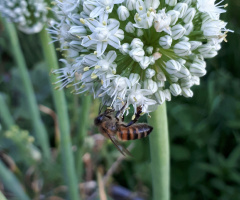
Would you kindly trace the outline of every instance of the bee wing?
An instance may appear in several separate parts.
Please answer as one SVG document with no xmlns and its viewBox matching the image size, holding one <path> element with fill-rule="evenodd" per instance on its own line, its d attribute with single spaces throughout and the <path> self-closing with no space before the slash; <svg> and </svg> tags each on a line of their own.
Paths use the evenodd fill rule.
<svg viewBox="0 0 240 200">
<path fill-rule="evenodd" d="M 121 145 L 115 137 L 110 135 L 107 133 L 108 136 L 112 142 L 121 153 L 125 156 L 127 155 L 133 157 L 131 153 L 125 148 Z"/>
</svg>

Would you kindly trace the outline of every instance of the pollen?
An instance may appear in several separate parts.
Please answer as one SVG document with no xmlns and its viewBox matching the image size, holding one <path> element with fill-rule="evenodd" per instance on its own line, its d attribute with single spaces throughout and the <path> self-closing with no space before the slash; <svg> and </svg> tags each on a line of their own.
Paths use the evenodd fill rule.
<svg viewBox="0 0 240 200">
<path fill-rule="evenodd" d="M 84 71 L 88 71 L 89 69 L 89 67 L 85 67 L 84 70 Z"/>
<path fill-rule="evenodd" d="M 80 18 L 80 22 L 83 24 L 85 24 L 85 20 L 82 18 Z"/>
<path fill-rule="evenodd" d="M 95 69 L 100 69 L 102 67 L 98 65 L 97 66 L 96 64 Z"/>
<path fill-rule="evenodd" d="M 98 76 L 94 73 L 91 74 L 91 79 L 96 79 L 97 77 Z"/>
</svg>

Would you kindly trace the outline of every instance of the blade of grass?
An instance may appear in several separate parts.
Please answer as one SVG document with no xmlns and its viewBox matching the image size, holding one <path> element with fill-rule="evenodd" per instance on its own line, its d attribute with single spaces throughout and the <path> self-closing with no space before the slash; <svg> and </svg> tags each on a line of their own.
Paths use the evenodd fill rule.
<svg viewBox="0 0 240 200">
<path fill-rule="evenodd" d="M 30 200 L 30 199 L 24 191 L 21 185 L 14 175 L 9 171 L 1 160 L 0 161 L 0 179 L 9 191 L 11 191 L 18 199 L 25 200 Z"/>
<path fill-rule="evenodd" d="M 76 139 L 77 143 L 78 149 L 76 156 L 77 160 L 77 174 L 79 179 L 81 180 L 82 173 L 83 169 L 83 164 L 82 159 L 83 153 L 81 148 L 83 144 L 84 140 L 84 139 L 87 135 L 87 131 L 89 126 L 89 116 L 91 103 L 92 101 L 91 96 L 84 96 L 82 97 L 82 101 L 81 108 L 82 106 L 81 114 L 79 122 L 79 133 Z"/>
<path fill-rule="evenodd" d="M 0 116 L 3 122 L 7 129 L 9 129 L 14 125 L 14 121 L 11 115 L 7 105 L 5 102 L 3 95 L 3 94 L 0 93 Z"/>
<path fill-rule="evenodd" d="M 168 125 L 166 107 L 166 103 L 165 103 L 160 106 L 158 106 L 158 108 L 155 112 L 151 113 L 151 118 L 148 118 L 148 122 L 153 128 L 153 130 L 149 137 L 150 142 L 151 160 L 151 164 L 153 195 L 153 199 L 156 200 L 169 200 L 170 198 L 170 167 L 169 148 Z"/>
<path fill-rule="evenodd" d="M 9 36 L 11 46 L 12 54 L 18 67 L 20 75 L 22 80 L 26 98 L 27 103 L 28 101 L 29 111 L 31 116 L 30 118 L 32 121 L 33 126 L 35 131 L 35 135 L 38 143 L 41 147 L 43 152 L 44 157 L 49 160 L 51 155 L 50 154 L 50 146 L 49 144 L 47 132 L 43 124 L 38 107 L 33 88 L 28 71 L 24 57 L 22 52 L 21 49 L 16 30 L 13 24 L 3 19 L 4 25 Z"/>
<path fill-rule="evenodd" d="M 67 104 L 65 98 L 64 91 L 62 90 L 59 91 L 54 89 L 52 84 L 52 90 L 55 106 L 57 113 L 60 130 L 60 149 L 62 157 L 62 161 L 64 168 L 65 177 L 68 187 L 69 195 L 71 200 L 80 200 L 78 191 L 78 187 L 75 166 L 73 156 L 72 148 L 72 144 L 70 134 L 70 129 L 68 113 L 67 108 Z M 57 57 L 54 46 L 51 42 L 51 39 L 48 33 L 44 28 L 40 33 L 41 42 L 46 62 L 49 72 L 53 69 L 59 69 Z M 50 78 L 52 82 L 56 82 L 56 78 L 53 74 Z"/>
</svg>

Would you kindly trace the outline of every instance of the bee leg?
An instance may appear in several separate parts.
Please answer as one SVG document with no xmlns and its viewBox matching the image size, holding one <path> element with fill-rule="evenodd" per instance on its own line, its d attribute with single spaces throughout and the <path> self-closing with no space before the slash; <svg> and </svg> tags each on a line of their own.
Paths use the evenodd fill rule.
<svg viewBox="0 0 240 200">
<path fill-rule="evenodd" d="M 142 111 L 141 107 L 137 107 L 137 113 L 135 114 L 135 118 L 129 122 L 129 123 L 125 126 L 128 127 L 137 122 L 141 115 Z"/>
<path fill-rule="evenodd" d="M 119 119 L 120 113 L 121 115 L 123 111 L 127 103 L 127 101 L 120 110 L 116 113 L 115 118 L 118 119 Z"/>
</svg>

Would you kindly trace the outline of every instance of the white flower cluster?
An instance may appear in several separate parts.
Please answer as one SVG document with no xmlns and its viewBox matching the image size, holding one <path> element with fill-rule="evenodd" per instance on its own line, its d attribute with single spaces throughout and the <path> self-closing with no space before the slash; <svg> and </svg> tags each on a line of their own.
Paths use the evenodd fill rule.
<svg viewBox="0 0 240 200">
<path fill-rule="evenodd" d="M 42 30 L 43 26 L 47 19 L 46 14 L 47 16 L 47 6 L 44 1 L 45 0 L 1 0 L 0 3 L 0 13 L 10 21 L 16 23 L 19 29 L 20 30 L 25 33 L 29 34 L 36 33 Z"/>
<path fill-rule="evenodd" d="M 170 101 L 172 96 L 182 95 L 186 97 L 193 97 L 191 86 L 200 84 L 200 78 L 206 74 L 206 65 L 205 58 L 211 58 L 217 55 L 217 51 L 221 48 L 220 43 L 225 39 L 227 31 L 225 22 L 219 19 L 220 14 L 226 11 L 219 4 L 215 4 L 215 0 L 100 0 L 75 0 L 61 1 L 57 0 L 55 12 L 60 18 L 60 22 L 55 24 L 50 31 L 56 41 L 60 41 L 62 50 L 66 51 L 66 58 L 61 60 L 67 66 L 53 72 L 59 75 L 61 84 L 60 88 L 74 86 L 73 92 L 77 94 L 85 92 L 93 93 L 94 97 L 101 98 L 104 104 L 112 107 L 117 110 L 122 106 L 122 101 L 127 102 L 127 105 L 133 105 L 135 111 L 138 106 L 142 106 L 144 112 L 150 112 L 156 109 L 156 106 L 166 101 Z"/>
</svg>

